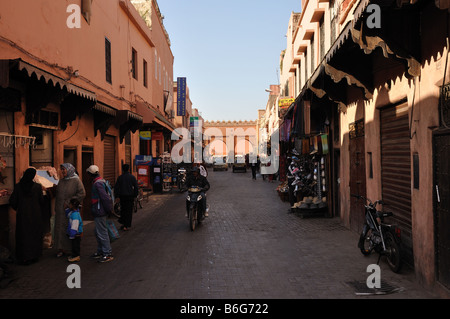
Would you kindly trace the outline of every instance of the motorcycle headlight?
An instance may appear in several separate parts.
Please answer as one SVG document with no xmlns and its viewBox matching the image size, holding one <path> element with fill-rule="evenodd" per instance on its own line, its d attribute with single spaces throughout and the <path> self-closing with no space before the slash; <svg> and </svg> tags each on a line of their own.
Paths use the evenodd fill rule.
<svg viewBox="0 0 450 319">
<path fill-rule="evenodd" d="M 202 199 L 202 195 L 199 195 L 197 199 L 197 201 L 200 201 Z"/>
</svg>

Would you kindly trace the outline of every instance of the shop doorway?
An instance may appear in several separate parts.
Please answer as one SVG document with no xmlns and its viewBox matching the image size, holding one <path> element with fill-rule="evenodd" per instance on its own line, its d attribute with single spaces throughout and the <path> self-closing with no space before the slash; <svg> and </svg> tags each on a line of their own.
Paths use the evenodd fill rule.
<svg viewBox="0 0 450 319">
<path fill-rule="evenodd" d="M 381 175 L 382 199 L 389 211 L 393 212 L 394 216 L 389 219 L 390 223 L 397 224 L 401 230 L 403 258 L 410 266 L 414 265 L 413 252 L 412 220 L 411 189 L 411 157 L 408 103 L 404 102 L 397 105 L 392 105 L 380 110 L 381 163 Z"/>
<path fill-rule="evenodd" d="M 366 196 L 366 183 L 365 148 L 364 119 L 362 119 L 350 124 L 349 140 L 350 164 L 350 193 L 363 196 Z M 350 228 L 356 232 L 360 232 L 364 223 L 365 217 L 363 203 L 356 198 L 351 196 L 350 199 Z"/>
<path fill-rule="evenodd" d="M 83 146 L 82 151 L 82 173 L 81 171 L 82 180 L 86 193 L 86 195 L 83 201 L 82 213 L 83 219 L 88 220 L 93 220 L 91 209 L 91 192 L 92 184 L 91 180 L 86 171 L 89 166 L 94 164 L 94 157 L 93 148 L 89 147 Z"/>
<path fill-rule="evenodd" d="M 64 149 L 64 163 L 68 163 L 72 164 L 75 168 L 76 170 L 77 166 L 77 148 L 75 147 L 69 147 L 65 146 Z M 77 170 L 77 173 L 79 176 L 78 172 Z"/>
<path fill-rule="evenodd" d="M 443 135 L 436 135 L 433 137 L 434 157 L 434 213 L 435 237 L 436 271 L 437 281 L 446 287 L 450 289 L 450 167 L 449 163 L 450 153 L 450 133 Z"/>
</svg>

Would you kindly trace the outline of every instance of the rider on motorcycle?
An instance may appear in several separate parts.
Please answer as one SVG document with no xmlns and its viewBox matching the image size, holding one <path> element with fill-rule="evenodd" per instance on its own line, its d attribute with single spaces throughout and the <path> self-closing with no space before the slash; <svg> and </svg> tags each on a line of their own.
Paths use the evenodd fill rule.
<svg viewBox="0 0 450 319">
<path fill-rule="evenodd" d="M 206 212 L 206 199 L 205 192 L 209 190 L 210 189 L 210 185 L 206 177 L 202 176 L 198 167 L 193 167 L 192 172 L 188 177 L 186 181 L 186 188 L 188 189 L 194 186 L 200 187 L 201 189 L 201 193 L 202 197 L 201 201 L 201 205 L 202 213 L 203 211 L 206 218 L 208 216 Z"/>
</svg>

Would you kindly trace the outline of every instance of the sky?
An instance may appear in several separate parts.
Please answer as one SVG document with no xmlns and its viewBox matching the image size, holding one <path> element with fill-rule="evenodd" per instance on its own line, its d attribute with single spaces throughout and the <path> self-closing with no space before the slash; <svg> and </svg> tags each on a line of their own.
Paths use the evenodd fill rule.
<svg viewBox="0 0 450 319">
<path fill-rule="evenodd" d="M 211 121 L 246 120 L 250 121 L 258 119 L 258 109 L 265 109 L 270 94 L 264 90 L 275 84 L 279 84 L 280 52 L 287 48 L 286 35 L 291 12 L 301 12 L 301 0 L 230 0 L 226 1 L 208 0 L 158 0 L 159 9 L 164 17 L 163 22 L 171 40 L 171 49 L 174 56 L 174 81 L 179 77 L 185 77 L 193 107 L 198 109 L 204 120 Z"/>
</svg>

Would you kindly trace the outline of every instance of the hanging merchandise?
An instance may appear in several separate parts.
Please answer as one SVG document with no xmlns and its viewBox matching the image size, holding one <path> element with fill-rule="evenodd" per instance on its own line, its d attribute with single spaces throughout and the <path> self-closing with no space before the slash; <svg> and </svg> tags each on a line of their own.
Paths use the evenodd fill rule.
<svg viewBox="0 0 450 319">
<path fill-rule="evenodd" d="M 328 173 L 327 161 L 328 147 L 328 135 L 325 134 L 302 139 L 302 151 L 300 155 L 295 149 L 291 151 L 292 155 L 288 168 L 288 173 L 290 184 L 284 186 L 293 188 L 293 194 L 297 201 L 291 208 L 302 215 L 302 217 L 309 214 L 314 215 L 321 214 L 326 215 L 328 211 L 327 195 L 328 195 L 327 179 Z M 309 153 L 305 152 L 307 147 Z"/>
</svg>

